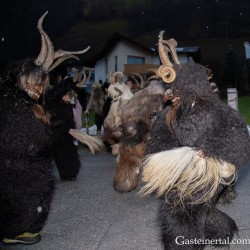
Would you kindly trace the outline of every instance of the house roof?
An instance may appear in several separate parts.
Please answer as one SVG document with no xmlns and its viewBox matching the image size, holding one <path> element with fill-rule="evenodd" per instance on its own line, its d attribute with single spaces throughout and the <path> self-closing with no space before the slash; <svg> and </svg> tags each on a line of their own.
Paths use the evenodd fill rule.
<svg viewBox="0 0 250 250">
<path fill-rule="evenodd" d="M 100 59 L 105 57 L 113 48 L 115 45 L 121 41 L 124 41 L 132 45 L 133 45 L 139 49 L 142 50 L 151 55 L 158 55 L 158 49 L 157 47 L 151 48 L 149 48 L 140 43 L 139 43 L 125 35 L 121 33 L 117 32 L 115 32 L 107 42 L 100 52 L 98 52 L 95 56 L 88 60 L 87 64 L 92 67 L 94 67 L 95 63 Z M 201 54 L 200 47 L 196 46 L 197 47 L 177 47 L 176 50 L 178 54 L 187 54 L 188 56 L 192 56 L 193 60 L 196 62 L 200 62 L 201 58 Z M 80 63 L 76 62 L 71 65 L 77 65 Z"/>
<path fill-rule="evenodd" d="M 123 41 L 128 42 L 128 43 L 133 45 L 141 50 L 143 50 L 148 53 L 154 55 L 156 54 L 155 51 L 154 51 L 143 45 L 118 32 L 115 32 L 112 36 L 108 41 L 101 51 L 100 51 L 95 59 L 96 59 L 96 61 L 106 56 L 118 42 Z"/>
</svg>

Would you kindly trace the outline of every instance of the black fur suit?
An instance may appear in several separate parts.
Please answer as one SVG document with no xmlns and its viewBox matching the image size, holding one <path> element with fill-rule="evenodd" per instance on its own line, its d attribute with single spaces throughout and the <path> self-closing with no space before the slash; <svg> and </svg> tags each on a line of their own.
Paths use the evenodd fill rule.
<svg viewBox="0 0 250 250">
<path fill-rule="evenodd" d="M 52 144 L 51 148 L 52 154 L 59 172 L 60 176 L 62 180 L 75 180 L 79 172 L 80 168 L 80 162 L 78 154 L 77 149 L 73 141 L 73 137 L 68 133 L 70 129 L 74 129 L 75 127 L 72 105 L 69 103 L 65 103 L 62 99 L 62 97 L 71 91 L 76 88 L 73 83 L 71 77 L 57 84 L 57 85 L 47 92 L 46 97 L 45 105 L 45 109 L 50 113 L 51 117 L 51 122 Z"/>
<path fill-rule="evenodd" d="M 250 154 L 250 140 L 246 125 L 238 112 L 232 109 L 220 100 L 212 93 L 203 68 L 192 62 L 190 62 L 176 68 L 177 77 L 171 85 L 173 95 L 172 99 L 173 103 L 172 107 L 167 107 L 157 118 L 151 131 L 151 138 L 148 142 L 147 147 L 147 154 L 154 154 L 162 151 L 164 155 L 168 150 L 189 147 L 201 152 L 201 158 L 210 157 L 225 161 L 235 165 L 237 173 L 240 171 L 249 158 Z M 177 187 L 166 194 L 160 195 L 162 199 L 162 203 L 159 212 L 159 218 L 161 223 L 162 237 L 165 249 L 173 250 L 178 249 L 203 249 L 206 243 L 200 244 L 182 244 L 182 240 L 224 239 L 232 238 L 235 232 L 237 232 L 237 227 L 233 219 L 216 208 L 216 204 L 221 195 L 227 196 L 227 186 L 220 182 L 215 193 L 208 199 L 204 202 L 200 202 L 196 203 L 209 188 L 201 190 L 186 196 L 179 202 L 180 193 Z M 209 169 L 204 175 L 210 175 Z M 179 236 L 183 236 L 183 238 L 177 238 Z"/>
<path fill-rule="evenodd" d="M 35 101 L 28 96 L 26 92 L 15 87 L 13 82 L 5 82 L 5 86 L 0 92 L 0 183 L 0 239 L 7 238 L 13 239 L 24 232 L 37 233 L 41 230 L 47 218 L 49 212 L 54 186 L 54 179 L 52 173 L 52 169 L 51 160 L 49 156 L 50 134 L 47 126 L 39 119 L 36 116 L 32 110 L 35 106 Z"/>
</svg>

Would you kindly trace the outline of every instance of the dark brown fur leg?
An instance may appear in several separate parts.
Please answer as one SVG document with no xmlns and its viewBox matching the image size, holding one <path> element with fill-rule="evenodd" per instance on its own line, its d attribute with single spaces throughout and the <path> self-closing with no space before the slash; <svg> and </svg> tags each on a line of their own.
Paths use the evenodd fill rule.
<svg viewBox="0 0 250 250">
<path fill-rule="evenodd" d="M 141 162 L 145 152 L 145 143 L 142 143 L 135 146 L 126 146 L 122 144 L 120 144 L 120 146 L 117 166 L 116 173 L 114 179 L 113 185 L 116 191 L 121 192 L 128 192 L 136 188 L 138 183 L 138 178 L 141 166 Z"/>
</svg>

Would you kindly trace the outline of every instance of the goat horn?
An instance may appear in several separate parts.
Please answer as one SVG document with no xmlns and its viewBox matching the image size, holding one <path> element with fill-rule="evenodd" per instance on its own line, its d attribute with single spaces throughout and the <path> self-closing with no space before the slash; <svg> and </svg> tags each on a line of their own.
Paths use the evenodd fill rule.
<svg viewBox="0 0 250 250">
<path fill-rule="evenodd" d="M 75 86 L 79 87 L 83 85 L 88 81 L 86 80 L 87 78 L 85 71 L 86 70 L 82 70 L 81 74 L 82 72 L 83 76 L 82 80 Z"/>
<path fill-rule="evenodd" d="M 164 42 L 163 39 L 163 35 L 165 31 L 161 31 L 159 34 L 158 46 L 158 50 L 161 61 L 163 65 L 161 65 L 157 71 L 157 75 L 159 75 L 162 79 L 163 81 L 167 83 L 171 83 L 175 79 L 176 75 L 175 70 L 174 72 L 173 66 L 168 57 L 168 49 L 164 47 L 165 40 Z"/>
<path fill-rule="evenodd" d="M 90 46 L 86 47 L 88 48 L 78 51 L 69 51 L 61 50 L 61 49 L 55 52 L 54 57 L 55 59 L 62 56 L 69 54 L 75 54 L 73 55 L 79 54 L 83 54 L 87 52 L 90 48 Z"/>
<path fill-rule="evenodd" d="M 69 58 L 74 58 L 78 60 L 79 60 L 79 58 L 73 55 L 78 54 L 82 54 L 89 50 L 90 46 L 83 50 L 77 51 L 69 51 L 59 50 L 55 52 L 54 50 L 54 46 L 50 38 L 46 32 L 43 29 L 42 25 L 44 17 L 46 16 L 48 12 L 47 12 L 39 19 L 38 24 L 38 28 L 40 32 L 43 37 L 42 39 L 44 40 L 43 43 L 47 45 L 46 55 L 44 59 L 42 58 L 44 57 L 39 55 L 39 62 L 37 58 L 36 63 L 42 63 L 40 64 L 43 68 L 43 69 L 49 72 L 57 66 L 64 61 Z M 53 61 L 58 58 L 58 59 L 53 65 Z M 42 50 L 45 51 L 45 49 Z"/>
<path fill-rule="evenodd" d="M 172 55 L 173 59 L 175 63 L 176 64 L 180 65 L 180 62 L 177 56 L 176 49 L 177 45 L 177 41 L 174 39 L 172 38 L 166 41 L 162 41 L 162 43 L 167 45 L 169 48 Z"/>
<path fill-rule="evenodd" d="M 47 46 L 47 51 L 46 56 L 44 60 L 41 65 L 42 66 L 44 70 L 48 71 L 48 70 L 52 64 L 54 60 L 54 46 L 52 42 L 47 33 L 43 30 L 42 25 L 42 23 L 41 23 L 39 31 L 41 32 L 39 33 L 42 33 L 45 39 Z"/>
<path fill-rule="evenodd" d="M 142 76 L 143 75 L 141 75 L 138 73 L 132 73 L 135 75 L 139 77 L 140 81 L 140 82 L 137 81 L 140 88 L 143 88 L 145 84 L 144 85 L 145 82 Z"/>
<path fill-rule="evenodd" d="M 116 87 L 113 89 L 119 93 L 119 95 L 117 97 L 121 96 L 123 93 L 121 90 Z"/>
<path fill-rule="evenodd" d="M 163 35 L 165 32 L 166 31 L 161 31 L 159 35 L 158 46 L 158 50 L 161 61 L 163 65 L 167 67 L 171 67 L 173 66 L 169 59 L 164 47 L 163 36 Z"/>
<path fill-rule="evenodd" d="M 114 79 L 114 74 L 111 70 L 109 77 L 110 84 L 113 84 L 111 85 L 115 84 Z"/>
<path fill-rule="evenodd" d="M 147 81 L 150 82 L 152 80 L 159 80 L 160 77 L 157 75 L 153 75 L 149 77 L 148 77 Z"/>
<path fill-rule="evenodd" d="M 135 78 L 134 74 L 132 74 L 131 77 L 136 83 L 138 85 L 139 85 L 139 81 Z"/>
<path fill-rule="evenodd" d="M 115 83 L 117 82 L 122 83 L 122 79 L 124 76 L 124 74 L 123 73 L 118 71 L 118 72 L 113 73 L 113 75 Z"/>
<path fill-rule="evenodd" d="M 41 37 L 41 49 L 39 54 L 35 61 L 35 64 L 39 66 L 43 63 L 47 54 L 48 48 L 47 50 L 47 45 L 46 40 L 44 36 L 42 30 L 43 32 L 43 29 L 42 24 L 44 19 L 48 12 L 47 10 L 39 19 L 38 22 L 37 27 L 40 33 Z"/>
<path fill-rule="evenodd" d="M 86 84 L 89 79 L 90 79 L 91 75 L 91 70 L 92 68 L 83 67 L 82 71 L 83 75 L 83 77 L 82 81 L 77 84 L 77 87 L 84 86 L 82 85 Z M 88 71 L 89 72 L 88 77 L 87 77 L 85 72 Z"/>
</svg>

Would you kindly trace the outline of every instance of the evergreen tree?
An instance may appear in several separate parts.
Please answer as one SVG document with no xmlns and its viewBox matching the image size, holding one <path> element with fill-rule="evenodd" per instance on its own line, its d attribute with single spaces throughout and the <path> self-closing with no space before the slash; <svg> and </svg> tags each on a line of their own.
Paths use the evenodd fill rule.
<svg viewBox="0 0 250 250">
<path fill-rule="evenodd" d="M 227 52 L 225 56 L 224 62 L 222 66 L 221 75 L 221 88 L 238 88 L 240 85 L 241 79 L 242 67 L 240 61 L 236 52 L 232 47 L 230 47 Z"/>
</svg>

